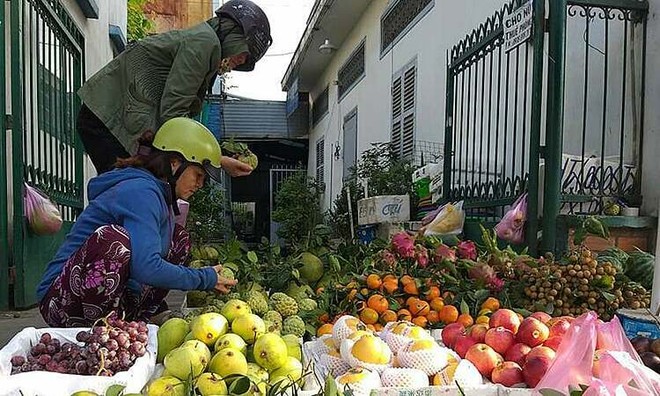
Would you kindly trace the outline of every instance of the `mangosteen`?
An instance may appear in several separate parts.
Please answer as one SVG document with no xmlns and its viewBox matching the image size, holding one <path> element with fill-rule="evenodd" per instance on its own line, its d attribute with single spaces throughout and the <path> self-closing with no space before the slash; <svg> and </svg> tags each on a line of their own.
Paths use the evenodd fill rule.
<svg viewBox="0 0 660 396">
<path fill-rule="evenodd" d="M 650 347 L 650 351 L 654 352 L 656 355 L 660 356 L 660 338 L 659 338 L 657 339 L 656 339 L 652 342 Z"/>
<path fill-rule="evenodd" d="M 640 355 L 650 350 L 651 340 L 648 338 L 644 336 L 637 336 L 631 340 L 631 343 L 634 348 L 637 352 Z"/>
<path fill-rule="evenodd" d="M 657 372 L 660 370 L 660 357 L 654 353 L 649 351 L 642 354 L 641 355 L 642 362 L 648 367 Z"/>
</svg>

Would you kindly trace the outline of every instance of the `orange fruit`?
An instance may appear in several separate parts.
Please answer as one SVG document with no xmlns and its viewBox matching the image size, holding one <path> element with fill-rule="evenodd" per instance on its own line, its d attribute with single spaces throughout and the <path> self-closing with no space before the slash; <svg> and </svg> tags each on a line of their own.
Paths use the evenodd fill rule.
<svg viewBox="0 0 660 396">
<path fill-rule="evenodd" d="M 375 290 L 381 287 L 382 283 L 383 283 L 379 275 L 375 274 L 370 274 L 366 279 L 366 283 L 368 288 L 374 290 Z"/>
<path fill-rule="evenodd" d="M 381 322 L 386 323 L 393 322 L 397 320 L 397 313 L 392 310 L 389 310 L 389 309 L 380 314 L 380 318 Z"/>
<path fill-rule="evenodd" d="M 357 289 L 351 289 L 348 294 L 347 297 L 348 300 L 350 301 L 354 300 L 358 292 Z"/>
<path fill-rule="evenodd" d="M 405 293 L 413 295 L 418 295 L 419 293 L 416 283 L 414 281 L 405 284 L 403 289 Z"/>
<path fill-rule="evenodd" d="M 367 296 L 369 295 L 369 290 L 367 288 L 363 288 L 360 290 L 360 294 L 361 294 L 366 297 Z"/>
<path fill-rule="evenodd" d="M 400 279 L 400 283 L 404 285 L 415 282 L 415 279 L 409 275 L 403 275 Z"/>
<path fill-rule="evenodd" d="M 378 313 L 381 314 L 386 311 L 389 307 L 389 303 L 387 299 L 381 295 L 377 294 L 373 294 L 375 295 L 370 296 L 367 302 L 367 306 L 373 309 Z"/>
<path fill-rule="evenodd" d="M 435 286 L 430 286 L 428 290 L 424 293 L 424 296 L 427 301 L 431 301 L 435 298 L 441 297 L 440 296 L 440 291 L 439 287 Z"/>
<path fill-rule="evenodd" d="M 439 322 L 440 321 L 438 312 L 434 310 L 430 310 L 426 317 L 429 323 L 434 324 Z"/>
<path fill-rule="evenodd" d="M 446 305 L 440 310 L 439 314 L 439 318 L 443 323 L 448 324 L 456 322 L 458 318 L 459 314 L 459 312 L 457 308 L 452 305 Z"/>
<path fill-rule="evenodd" d="M 360 319 L 364 323 L 368 325 L 371 324 L 375 324 L 378 320 L 379 316 L 377 312 L 373 309 L 368 307 L 363 309 L 360 313 Z"/>
<path fill-rule="evenodd" d="M 333 328 L 333 324 L 327 323 L 325 323 L 317 329 L 317 337 L 319 337 L 326 334 L 332 334 Z"/>
<path fill-rule="evenodd" d="M 367 324 L 366 327 L 373 332 L 377 331 L 376 330 L 374 325 L 372 324 Z"/>
<path fill-rule="evenodd" d="M 456 321 L 457 322 L 462 324 L 466 328 L 470 327 L 474 322 L 473 318 L 468 314 L 466 313 L 462 313 L 464 314 L 459 315 Z"/>
<path fill-rule="evenodd" d="M 410 321 L 412 320 L 412 316 L 410 312 L 406 309 L 400 309 L 397 313 L 398 320 L 403 321 Z"/>
<path fill-rule="evenodd" d="M 398 283 L 395 281 L 389 280 L 383 282 L 382 286 L 386 293 L 391 294 L 395 293 L 398 289 Z"/>
<path fill-rule="evenodd" d="M 487 316 L 482 315 L 477 317 L 475 323 L 478 324 L 484 324 L 488 325 L 490 320 L 488 316 Z"/>
<path fill-rule="evenodd" d="M 384 326 L 382 324 L 378 323 L 377 323 L 373 325 L 374 329 L 374 331 L 379 332 L 383 330 Z"/>
<path fill-rule="evenodd" d="M 415 303 L 418 299 L 416 296 L 411 296 L 407 298 L 405 302 L 407 308 L 410 309 Z"/>
<path fill-rule="evenodd" d="M 428 321 L 426 317 L 424 316 L 419 316 L 412 319 L 412 323 L 420 327 L 424 328 L 428 325 Z"/>
<path fill-rule="evenodd" d="M 431 309 L 439 312 L 444 306 L 444 299 L 443 301 L 442 297 L 437 297 L 433 299 L 432 299 L 429 304 Z"/>
<path fill-rule="evenodd" d="M 428 314 L 430 310 L 429 304 L 425 301 L 421 300 L 417 300 L 413 305 L 412 307 L 408 306 L 410 311 L 413 316 L 424 316 Z"/>
<path fill-rule="evenodd" d="M 393 281 L 396 283 L 398 283 L 398 279 L 395 275 L 391 274 L 387 274 L 382 278 L 383 282 L 386 282 Z"/>
<path fill-rule="evenodd" d="M 329 314 L 326 312 L 325 312 L 319 316 L 318 320 L 322 323 L 328 323 L 330 320 Z"/>
<path fill-rule="evenodd" d="M 488 297 L 481 305 L 481 309 L 487 309 L 493 312 L 499 309 L 500 308 L 500 304 L 499 300 L 493 297 Z"/>
</svg>

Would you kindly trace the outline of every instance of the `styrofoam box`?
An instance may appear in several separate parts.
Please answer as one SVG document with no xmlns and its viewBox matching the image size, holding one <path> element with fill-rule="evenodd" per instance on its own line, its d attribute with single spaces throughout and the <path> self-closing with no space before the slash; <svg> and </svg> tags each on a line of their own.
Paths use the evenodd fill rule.
<svg viewBox="0 0 660 396">
<path fill-rule="evenodd" d="M 357 204 L 358 216 L 358 225 L 363 225 L 383 223 L 398 223 L 410 221 L 410 200 L 408 195 L 385 195 L 366 198 L 359 200 Z"/>
<path fill-rule="evenodd" d="M 4 348 L 0 349 L 0 395 L 47 396 L 67 396 L 77 391 L 88 390 L 104 394 L 107 388 L 116 384 L 126 386 L 125 393 L 139 393 L 153 374 L 156 362 L 157 348 L 157 336 L 158 326 L 148 325 L 148 341 L 146 354 L 136 360 L 132 367 L 127 371 L 117 373 L 111 377 L 89 376 L 55 373 L 44 371 L 35 371 L 11 375 L 11 357 L 15 355 L 27 356 L 32 345 L 37 344 L 42 334 L 47 332 L 62 343 L 69 342 L 81 345 L 76 339 L 77 332 L 88 331 L 90 328 L 45 328 L 37 329 L 33 327 L 25 328 L 15 335 Z"/>
</svg>

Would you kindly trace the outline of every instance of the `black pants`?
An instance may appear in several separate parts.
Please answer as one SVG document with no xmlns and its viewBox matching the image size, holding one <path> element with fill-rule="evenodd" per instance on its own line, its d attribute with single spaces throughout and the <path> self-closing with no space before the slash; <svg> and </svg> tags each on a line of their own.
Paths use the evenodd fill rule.
<svg viewBox="0 0 660 396">
<path fill-rule="evenodd" d="M 92 162 L 95 167 L 98 174 L 106 172 L 113 169 L 117 158 L 128 158 L 130 155 L 117 139 L 96 115 L 84 104 L 81 107 L 77 120 L 77 132 L 80 137 L 84 147 Z"/>
</svg>

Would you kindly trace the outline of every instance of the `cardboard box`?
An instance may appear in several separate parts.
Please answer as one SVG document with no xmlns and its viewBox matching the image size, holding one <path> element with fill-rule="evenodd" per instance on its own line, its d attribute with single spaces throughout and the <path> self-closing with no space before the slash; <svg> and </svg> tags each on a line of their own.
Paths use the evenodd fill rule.
<svg viewBox="0 0 660 396">
<path fill-rule="evenodd" d="M 363 225 L 385 223 L 398 223 L 410 221 L 410 200 L 408 195 L 386 195 L 366 198 L 358 201 L 358 225 Z"/>
</svg>

